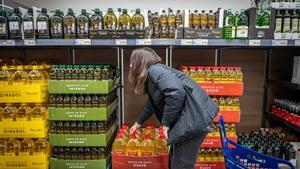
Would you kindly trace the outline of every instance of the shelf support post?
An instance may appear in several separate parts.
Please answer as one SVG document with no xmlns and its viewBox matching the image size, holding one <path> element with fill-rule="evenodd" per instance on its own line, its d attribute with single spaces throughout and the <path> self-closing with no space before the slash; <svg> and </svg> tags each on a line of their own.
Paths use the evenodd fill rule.
<svg viewBox="0 0 300 169">
<path fill-rule="evenodd" d="M 272 49 L 267 49 L 265 53 L 265 57 L 264 72 L 264 82 L 263 99 L 262 111 L 261 126 L 263 128 L 265 128 L 267 123 L 267 114 L 266 114 L 268 107 L 268 103 L 269 85 L 270 63 L 272 51 Z"/>
</svg>

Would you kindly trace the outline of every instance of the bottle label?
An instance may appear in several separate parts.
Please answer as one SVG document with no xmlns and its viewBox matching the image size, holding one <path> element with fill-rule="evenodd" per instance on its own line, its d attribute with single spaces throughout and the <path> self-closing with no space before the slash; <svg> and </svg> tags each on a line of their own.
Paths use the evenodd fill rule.
<svg viewBox="0 0 300 169">
<path fill-rule="evenodd" d="M 283 32 L 286 33 L 290 32 L 290 18 L 285 18 L 284 21 Z"/>
<path fill-rule="evenodd" d="M 41 21 L 37 22 L 37 25 L 38 31 L 42 31 L 47 30 L 47 22 L 45 21 Z"/>
<path fill-rule="evenodd" d="M 125 155 L 124 151 L 118 150 L 113 150 L 113 153 L 119 155 Z"/>
<path fill-rule="evenodd" d="M 276 18 L 275 31 L 275 33 L 280 33 L 282 29 L 282 19 L 280 18 Z"/>
<path fill-rule="evenodd" d="M 237 38 L 247 38 L 248 36 L 248 26 L 238 26 L 237 29 L 237 36 L 236 34 Z"/>
<path fill-rule="evenodd" d="M 65 33 L 68 34 L 75 34 L 75 24 L 73 23 L 67 23 L 65 26 Z"/>
<path fill-rule="evenodd" d="M 128 151 L 128 156 L 138 156 L 138 151 Z"/>
<path fill-rule="evenodd" d="M 111 30 L 115 30 L 115 27 L 116 23 L 114 22 L 110 22 L 112 23 L 107 23 L 106 28 L 106 29 Z"/>
<path fill-rule="evenodd" d="M 125 22 L 127 23 L 123 23 L 121 26 L 121 29 L 125 30 L 129 30 L 130 28 L 130 23 L 129 22 Z"/>
<path fill-rule="evenodd" d="M 236 31 L 236 27 L 234 26 L 232 26 L 232 37 L 230 38 L 236 38 L 236 33 L 235 35 Z"/>
<path fill-rule="evenodd" d="M 298 18 L 293 18 L 292 21 L 292 33 L 297 33 L 298 29 L 298 20 L 299 22 Z"/>
<path fill-rule="evenodd" d="M 9 28 L 11 31 L 18 30 L 19 30 L 19 22 L 9 22 Z"/>
<path fill-rule="evenodd" d="M 142 156 L 147 157 L 152 156 L 154 154 L 151 152 L 142 152 Z"/>
<path fill-rule="evenodd" d="M 7 23 L 0 23 L 0 34 L 6 34 L 7 33 L 6 24 Z"/>
<path fill-rule="evenodd" d="M 52 34 L 58 34 L 62 33 L 62 24 L 60 23 L 53 23 L 51 27 L 51 30 Z"/>
<path fill-rule="evenodd" d="M 169 24 L 169 34 L 174 35 L 175 33 L 175 25 L 173 24 Z"/>
<path fill-rule="evenodd" d="M 24 26 L 24 30 L 33 30 L 33 22 L 31 21 L 24 21 L 23 26 Z"/>
</svg>

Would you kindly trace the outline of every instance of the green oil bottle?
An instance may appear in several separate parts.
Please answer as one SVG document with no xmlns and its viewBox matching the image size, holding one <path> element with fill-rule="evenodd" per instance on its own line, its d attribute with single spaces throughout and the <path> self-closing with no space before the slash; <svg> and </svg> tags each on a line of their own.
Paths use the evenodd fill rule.
<svg viewBox="0 0 300 169">
<path fill-rule="evenodd" d="M 280 10 L 278 10 L 276 11 L 275 24 L 275 28 L 274 32 L 277 33 L 281 33 L 282 31 L 283 17 L 283 15 L 282 15 Z"/>
<path fill-rule="evenodd" d="M 8 39 L 9 37 L 8 21 L 8 17 L 7 16 L 6 11 L 5 11 L 1 9 L 0 10 L 0 39 Z"/>
<path fill-rule="evenodd" d="M 49 17 L 47 13 L 47 9 L 46 8 L 42 8 L 42 12 L 41 13 L 37 18 L 37 38 L 40 39 L 48 39 L 50 38 L 49 21 Z"/>
<path fill-rule="evenodd" d="M 29 8 L 26 14 L 23 19 L 23 25 L 24 39 L 35 39 L 35 31 L 34 26 L 33 9 L 31 8 Z"/>
<path fill-rule="evenodd" d="M 77 35 L 79 39 L 85 39 L 89 38 L 89 31 L 90 19 L 86 11 L 86 9 L 82 9 L 81 12 L 81 13 L 77 18 Z"/>
<path fill-rule="evenodd" d="M 127 10 L 128 9 L 123 9 L 122 13 L 119 18 L 118 23 L 118 29 L 121 30 L 130 30 L 131 28 L 131 17 L 128 15 Z"/>
<path fill-rule="evenodd" d="M 64 28 L 64 38 L 67 39 L 75 39 L 76 37 L 76 18 L 72 9 L 70 8 L 69 7 L 67 15 L 63 18 Z"/>
<path fill-rule="evenodd" d="M 22 15 L 18 8 L 15 8 L 12 14 L 10 15 L 8 19 L 9 21 L 9 26 L 10 38 L 13 39 L 22 39 L 22 32 L 21 28 L 22 20 L 21 14 Z"/>
<path fill-rule="evenodd" d="M 57 9 L 56 11 L 55 9 L 55 13 L 50 19 L 51 34 L 51 38 L 53 39 L 63 39 L 64 35 L 63 37 L 63 17 L 61 15 L 61 11 Z"/>
<path fill-rule="evenodd" d="M 104 29 L 107 30 L 116 30 L 117 26 L 117 18 L 114 13 L 112 8 L 109 8 L 107 13 L 104 17 Z"/>
<path fill-rule="evenodd" d="M 249 27 L 248 29 L 249 22 L 248 17 L 243 9 L 242 9 L 240 14 L 237 20 L 237 25 L 236 38 L 239 39 L 247 39 L 248 37 L 248 31 Z"/>
<path fill-rule="evenodd" d="M 98 34 L 99 36 L 99 31 L 103 29 L 103 19 L 101 11 L 97 8 L 94 10 L 94 14 L 91 16 L 90 21 L 91 19 L 90 33 L 90 37 L 92 38 L 97 37 Z"/>
<path fill-rule="evenodd" d="M 132 24 L 133 30 L 144 30 L 145 24 L 144 17 L 141 13 L 140 9 L 136 9 L 136 13 L 132 16 Z"/>
<path fill-rule="evenodd" d="M 227 12 L 227 14 L 224 19 L 224 25 L 223 32 L 224 36 L 223 34 L 224 39 L 233 39 L 233 38 L 235 35 L 235 29 L 233 28 L 234 26 L 235 19 L 233 13 L 232 15 L 231 9 L 228 9 Z"/>
</svg>

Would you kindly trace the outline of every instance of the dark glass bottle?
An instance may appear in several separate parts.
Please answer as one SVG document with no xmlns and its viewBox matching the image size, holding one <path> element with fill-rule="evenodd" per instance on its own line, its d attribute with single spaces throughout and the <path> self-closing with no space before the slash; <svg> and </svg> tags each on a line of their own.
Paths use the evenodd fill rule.
<svg viewBox="0 0 300 169">
<path fill-rule="evenodd" d="M 77 133 L 80 134 L 84 134 L 84 123 L 82 121 L 78 121 L 80 122 L 77 122 Z"/>
<path fill-rule="evenodd" d="M 91 130 L 90 122 L 89 121 L 85 121 L 87 122 L 84 122 L 84 134 L 90 134 Z"/>
<path fill-rule="evenodd" d="M 10 38 L 13 39 L 22 39 L 22 32 L 21 28 L 22 20 L 21 14 L 22 15 L 18 8 L 15 8 L 13 13 L 10 15 L 8 21 L 9 19 L 9 26 Z"/>
<path fill-rule="evenodd" d="M 0 10 L 0 39 L 8 39 L 9 37 L 9 29 L 8 18 L 6 13 L 7 12 L 1 9 Z"/>
<path fill-rule="evenodd" d="M 92 147 L 91 150 L 91 159 L 94 160 L 98 158 L 98 149 L 96 147 Z"/>
<path fill-rule="evenodd" d="M 54 147 L 52 153 L 52 157 L 57 158 L 58 158 L 58 156 L 59 152 L 57 147 Z"/>
<path fill-rule="evenodd" d="M 64 134 L 70 134 L 71 132 L 70 122 L 69 121 L 65 121 L 63 124 L 63 129 L 64 127 L 63 131 L 64 129 Z"/>
<path fill-rule="evenodd" d="M 50 30 L 49 17 L 47 13 L 47 9 L 46 8 L 42 8 L 42 12 L 41 13 L 37 18 L 37 38 L 40 39 L 49 39 L 50 37 Z"/>
<path fill-rule="evenodd" d="M 90 121 L 90 133 L 93 134 L 97 134 L 97 125 L 96 121 L 92 121 L 91 123 Z"/>
<path fill-rule="evenodd" d="M 63 134 L 63 122 L 62 121 L 58 121 L 56 124 L 56 133 L 59 134 Z"/>
<path fill-rule="evenodd" d="M 69 7 L 67 15 L 65 16 L 63 20 L 64 20 L 64 27 L 63 25 L 64 29 L 64 38 L 67 39 L 75 39 L 76 37 L 76 18 L 72 9 L 70 8 Z"/>
<path fill-rule="evenodd" d="M 87 146 L 84 150 L 84 159 L 86 160 L 90 160 L 91 158 L 91 149 L 88 147 Z"/>
<path fill-rule="evenodd" d="M 56 100 L 56 107 L 63 107 L 63 99 L 62 95 L 57 95 Z"/>
<path fill-rule="evenodd" d="M 67 108 L 71 107 L 70 104 L 70 96 L 69 95 L 65 95 L 63 99 L 63 107 Z"/>
<path fill-rule="evenodd" d="M 77 99 L 77 107 L 82 107 L 80 108 L 84 107 L 84 99 L 83 95 L 79 95 L 79 97 Z"/>
<path fill-rule="evenodd" d="M 77 99 L 76 95 L 73 94 L 71 98 L 70 99 L 70 107 L 74 108 L 77 107 Z"/>
<path fill-rule="evenodd" d="M 64 159 L 64 148 L 63 147 L 59 147 L 58 150 L 58 159 Z"/>
<path fill-rule="evenodd" d="M 51 124 L 50 127 L 50 133 L 55 134 L 56 134 L 56 129 L 57 131 L 56 126 L 56 122 L 53 121 L 49 124 Z"/>
<path fill-rule="evenodd" d="M 64 159 L 69 160 L 71 159 L 71 152 L 70 147 L 66 147 L 64 150 Z"/>
<path fill-rule="evenodd" d="M 70 125 L 70 133 L 73 134 L 77 134 L 77 125 L 76 121 L 72 121 Z"/>
<path fill-rule="evenodd" d="M 77 156 L 78 154 L 77 159 L 80 160 L 84 160 L 84 149 L 81 147 L 80 146 L 77 150 Z"/>
<path fill-rule="evenodd" d="M 71 154 L 70 159 L 72 160 L 76 160 L 77 158 L 77 148 L 76 147 L 72 147 L 71 150 Z"/>
<path fill-rule="evenodd" d="M 56 11 L 55 9 L 55 13 L 50 19 L 50 25 L 51 31 L 50 29 L 51 34 L 51 38 L 54 39 L 63 39 L 64 35 L 63 34 L 63 17 L 61 15 L 61 11 L 57 9 Z"/>
<path fill-rule="evenodd" d="M 94 11 L 94 14 L 91 16 L 90 21 L 91 19 L 90 33 L 90 37 L 93 38 L 97 38 L 99 34 L 99 31 L 103 29 L 103 17 L 100 10 L 97 7 Z"/>
<path fill-rule="evenodd" d="M 23 25 L 24 39 L 35 39 L 35 31 L 34 26 L 33 9 L 31 8 L 29 8 L 26 15 L 24 16 L 23 21 Z"/>
<path fill-rule="evenodd" d="M 77 18 L 77 35 L 79 39 L 85 39 L 89 38 L 89 31 L 90 19 L 87 13 L 86 14 L 86 9 L 82 9 L 81 12 L 81 16 L 80 14 Z"/>
</svg>

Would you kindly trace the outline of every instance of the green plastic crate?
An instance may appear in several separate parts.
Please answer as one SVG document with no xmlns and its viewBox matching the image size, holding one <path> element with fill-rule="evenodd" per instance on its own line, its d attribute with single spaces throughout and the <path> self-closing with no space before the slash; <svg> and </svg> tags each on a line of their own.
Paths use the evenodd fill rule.
<svg viewBox="0 0 300 169">
<path fill-rule="evenodd" d="M 50 159 L 50 169 L 106 169 L 109 164 L 110 160 L 110 156 L 105 159 L 93 160 L 64 160 L 53 158 Z"/>
</svg>

